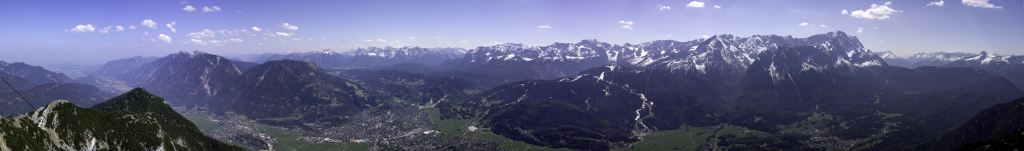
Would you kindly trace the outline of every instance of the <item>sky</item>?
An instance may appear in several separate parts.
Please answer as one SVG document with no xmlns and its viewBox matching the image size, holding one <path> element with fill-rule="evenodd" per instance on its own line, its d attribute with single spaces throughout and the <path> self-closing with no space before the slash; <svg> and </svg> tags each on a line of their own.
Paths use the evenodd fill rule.
<svg viewBox="0 0 1024 151">
<path fill-rule="evenodd" d="M 402 46 L 475 48 L 503 43 L 520 43 L 532 45 L 547 45 L 558 42 L 578 42 L 584 39 L 595 39 L 613 44 L 638 43 L 666 39 L 686 41 L 719 34 L 730 34 L 743 37 L 772 34 L 802 37 L 839 30 L 859 38 L 866 48 L 876 51 L 892 51 L 898 54 L 910 54 L 922 52 L 981 52 L 1022 55 L 1024 50 L 1024 4 L 1021 0 L 912 0 L 890 1 L 854 0 L 561 0 L 418 0 L 401 1 L 383 0 L 243 1 L 213 0 L 207 1 L 112 0 L 102 1 L 0 1 L 0 60 L 33 64 L 75 63 L 84 64 L 101 64 L 107 61 L 135 56 L 164 56 L 171 53 L 197 50 L 226 56 L 273 52 L 302 52 L 328 49 L 343 51 L 364 47 Z"/>
</svg>

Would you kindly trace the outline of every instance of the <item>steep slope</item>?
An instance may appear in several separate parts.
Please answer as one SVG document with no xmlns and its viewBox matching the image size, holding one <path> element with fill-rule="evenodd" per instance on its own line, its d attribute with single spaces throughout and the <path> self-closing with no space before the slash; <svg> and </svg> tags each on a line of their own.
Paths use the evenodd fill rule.
<svg viewBox="0 0 1024 151">
<path fill-rule="evenodd" d="M 880 52 L 873 52 L 880 57 L 891 66 L 896 66 L 910 68 L 911 64 L 914 64 L 908 60 L 906 56 L 898 55 L 890 51 L 882 51 Z"/>
<path fill-rule="evenodd" d="M 154 93 L 165 97 L 170 103 L 181 104 L 199 104 L 217 94 L 244 71 L 242 67 L 235 65 L 232 61 L 219 56 L 206 53 L 197 50 L 193 52 L 181 52 L 169 55 L 138 67 L 129 71 L 121 76 L 129 85 L 145 87 Z"/>
<path fill-rule="evenodd" d="M 1004 55 L 989 53 L 983 51 L 977 54 L 965 57 L 951 62 L 945 65 L 949 67 L 972 67 L 981 69 L 1004 77 L 1017 85 L 1020 89 L 1024 90 L 1024 56 L 1020 55 Z"/>
<path fill-rule="evenodd" d="M 1 76 L 11 85 L 9 86 L 5 84 L 0 84 L 0 93 L 7 92 L 14 92 L 11 88 L 12 86 L 16 89 L 21 91 L 32 88 L 35 84 L 24 79 L 24 78 L 2 72 L 0 72 L 0 76 Z"/>
<path fill-rule="evenodd" d="M 26 64 L 21 62 L 11 63 L 0 61 L 0 73 L 5 73 L 23 78 L 29 82 L 36 84 L 53 83 L 53 82 L 64 83 L 69 83 L 74 81 L 63 74 L 50 71 L 38 66 L 34 66 Z"/>
<path fill-rule="evenodd" d="M 296 52 L 284 54 L 264 54 L 255 56 L 253 61 L 262 62 L 274 60 L 288 59 L 312 62 L 328 68 L 378 67 L 402 63 L 414 63 L 434 65 L 449 59 L 455 59 L 465 55 L 465 50 L 461 48 L 432 48 L 410 47 L 388 47 L 375 47 L 361 48 L 349 51 L 339 53 L 332 50 L 328 50 L 308 52 Z"/>
<path fill-rule="evenodd" d="M 75 83 L 67 83 L 63 84 L 55 83 L 50 83 L 36 86 L 31 89 L 20 89 L 19 92 L 30 102 L 37 107 L 50 103 L 56 100 L 63 100 L 81 106 L 90 106 L 94 104 L 99 103 L 113 96 L 112 94 L 103 91 L 91 85 Z M 20 97 L 13 92 L 0 93 L 0 102 L 3 106 L 0 110 L 0 115 L 13 115 L 25 113 L 33 109 Z"/>
<path fill-rule="evenodd" d="M 375 100 L 372 95 L 363 88 L 352 82 L 331 76 L 315 64 L 306 62 L 291 60 L 280 60 L 276 61 L 270 61 L 252 68 L 243 74 L 226 90 L 230 92 L 218 94 L 210 107 L 219 112 L 231 112 L 259 120 L 265 123 L 290 126 L 302 125 L 309 122 L 306 126 L 317 126 L 337 124 L 345 120 L 346 115 L 350 115 L 357 112 L 361 108 L 371 107 L 380 105 L 367 100 Z"/>
<path fill-rule="evenodd" d="M 552 80 L 541 80 L 525 81 L 506 84 L 480 94 L 478 98 L 457 106 L 442 109 L 442 117 L 453 119 L 473 119 L 481 124 L 482 128 L 503 136 L 532 144 L 558 148 L 567 148 L 591 150 L 610 150 L 635 141 L 642 140 L 643 136 L 653 131 L 678 129 L 684 124 L 705 126 L 716 124 L 721 121 L 706 115 L 713 114 L 720 99 L 714 90 L 706 89 L 711 84 L 693 77 L 682 77 L 669 70 L 634 70 L 619 66 L 608 66 L 587 70 L 576 76 Z"/>
<path fill-rule="evenodd" d="M 1024 95 L 1007 80 L 984 71 L 972 68 L 950 68 L 922 67 L 914 69 L 886 66 L 862 67 L 851 65 L 841 58 L 836 60 L 836 54 L 830 54 L 826 49 L 811 47 L 781 48 L 777 51 L 763 53 L 746 74 L 742 90 L 727 103 L 729 123 L 763 131 L 783 131 L 787 128 L 777 126 L 799 123 L 808 119 L 807 114 L 826 114 L 836 117 L 832 120 L 822 122 L 817 128 L 834 130 L 835 135 L 813 134 L 795 135 L 802 137 L 834 137 L 853 140 L 862 139 L 879 141 L 870 146 L 882 148 L 896 146 L 926 139 L 969 120 L 974 114 L 990 106 Z M 817 62 L 827 66 L 813 65 Z"/>
<path fill-rule="evenodd" d="M 162 99 L 139 88 L 97 105 L 92 108 L 82 108 L 63 100 L 55 101 L 37 110 L 29 112 L 26 115 L 0 119 L 0 140 L 0 149 L 7 150 L 241 150 L 243 149 L 219 142 L 202 134 L 194 124 L 172 110 Z"/>
<path fill-rule="evenodd" d="M 1019 135 L 1021 130 L 1024 130 L 1024 97 L 1014 101 L 995 105 L 978 113 L 967 122 L 954 129 L 945 132 L 939 137 L 918 146 L 917 150 L 954 150 L 962 146 L 967 148 L 982 147 L 984 143 L 975 143 L 990 140 L 994 140 L 1004 136 Z M 963 146 L 974 142 L 975 144 L 971 146 Z"/>
<path fill-rule="evenodd" d="M 145 64 L 152 62 L 160 58 L 158 57 L 148 57 L 136 56 L 129 58 L 121 59 L 110 61 L 99 67 L 100 68 L 93 71 L 89 74 L 96 75 L 100 75 L 105 76 L 116 77 L 126 73 Z"/>
</svg>

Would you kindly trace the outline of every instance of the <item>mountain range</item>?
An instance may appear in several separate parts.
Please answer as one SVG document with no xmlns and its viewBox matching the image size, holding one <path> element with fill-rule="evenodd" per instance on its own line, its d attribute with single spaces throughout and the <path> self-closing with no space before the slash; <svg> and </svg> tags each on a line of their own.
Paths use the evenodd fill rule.
<svg viewBox="0 0 1024 151">
<path fill-rule="evenodd" d="M 391 114 L 391 111 L 428 110 L 437 109 L 441 123 L 467 122 L 475 132 L 544 147 L 586 150 L 606 150 L 651 149 L 650 143 L 667 141 L 663 133 L 698 130 L 713 132 L 689 135 L 705 142 L 687 149 L 782 150 L 950 150 L 964 147 L 985 147 L 984 142 L 997 144 L 1018 138 L 1013 135 L 1021 127 L 1013 124 L 1016 108 L 1005 103 L 1024 96 L 1024 57 L 986 53 L 927 53 L 903 56 L 888 52 L 873 52 L 864 47 L 857 37 L 836 31 L 802 38 L 773 35 L 735 36 L 726 34 L 688 41 L 659 40 L 637 44 L 611 44 L 594 40 L 538 46 L 510 43 L 464 50 L 459 48 L 373 47 L 338 53 L 330 50 L 299 53 L 252 55 L 247 62 L 198 51 L 173 53 L 164 57 L 135 57 L 108 62 L 89 76 L 70 81 L 44 69 L 27 65 L 6 65 L 0 74 L 12 82 L 13 86 L 33 99 L 46 100 L 65 99 L 78 105 L 97 104 L 104 91 L 140 86 L 167 99 L 167 103 L 222 115 L 243 115 L 262 124 L 291 128 L 312 133 L 356 122 L 355 116 Z M 0 89 L 0 96 L 10 105 L 15 105 L 13 95 Z M 102 105 L 93 108 L 108 110 L 133 107 Z M 23 113 L 31 109 L 20 107 L 6 115 Z M 160 113 L 160 119 L 178 120 L 173 115 Z M 654 150 L 681 149 L 663 144 Z M 152 95 L 136 88 L 128 93 Z M 40 86 L 34 81 L 54 81 Z M 76 81 L 93 85 L 69 84 Z"/>
<path fill-rule="evenodd" d="M 610 66 L 591 69 L 574 76 L 550 80 L 531 80 L 506 84 L 482 93 L 462 106 L 441 110 L 451 119 L 477 119 L 496 134 L 537 145 L 593 150 L 611 150 L 630 146 L 629 142 L 643 141 L 645 135 L 654 131 L 673 130 L 685 126 L 712 126 L 722 122 L 770 133 L 783 133 L 789 131 L 775 126 L 803 122 L 811 115 L 824 114 L 835 117 L 830 121 L 821 123 L 815 128 L 832 129 L 824 134 L 809 134 L 793 136 L 800 138 L 823 137 L 837 137 L 841 140 L 869 139 L 889 122 L 927 121 L 930 125 L 904 129 L 901 134 L 914 134 L 918 136 L 936 134 L 966 121 L 975 113 L 990 106 L 1024 95 L 1021 91 L 1005 79 L 974 68 L 927 68 L 909 69 L 888 66 L 882 61 L 874 60 L 876 65 L 862 65 L 869 62 L 826 46 L 784 46 L 771 51 L 763 51 L 749 66 L 739 84 L 724 90 L 737 90 L 733 95 L 722 95 L 726 92 L 706 88 L 722 84 L 694 75 L 667 69 L 650 69 L 638 70 L 620 66 Z M 808 144 L 794 140 L 767 143 L 768 147 L 759 149 L 800 149 L 784 147 L 780 144 Z M 887 135 L 883 142 L 919 140 L 901 135 Z M 876 117 L 878 113 L 898 114 L 902 116 L 886 118 Z M 841 125 L 859 125 L 846 128 Z M 851 148 L 831 148 L 842 150 Z"/>
<path fill-rule="evenodd" d="M 307 52 L 295 52 L 282 54 L 274 53 L 268 53 L 250 56 L 250 61 L 257 62 L 286 59 L 305 61 L 316 63 L 326 68 L 348 68 L 389 66 L 394 64 L 403 63 L 438 64 L 446 60 L 460 58 L 466 53 L 464 49 L 460 48 L 432 48 L 410 47 L 392 47 L 374 47 L 360 48 L 353 50 L 339 53 L 332 50 L 328 50 Z"/>
<path fill-rule="evenodd" d="M 926 53 L 920 53 L 908 56 L 904 56 L 896 55 L 891 52 L 885 52 L 875 53 L 881 56 L 888 62 L 907 62 L 897 66 L 911 68 L 915 68 L 923 66 L 962 67 L 971 67 L 981 69 L 1006 78 L 1022 89 L 1024 89 L 1024 56 L 1018 55 L 1002 55 L 983 51 L 979 53 L 963 53 L 959 52 L 951 53 L 944 52 Z"/>
</svg>

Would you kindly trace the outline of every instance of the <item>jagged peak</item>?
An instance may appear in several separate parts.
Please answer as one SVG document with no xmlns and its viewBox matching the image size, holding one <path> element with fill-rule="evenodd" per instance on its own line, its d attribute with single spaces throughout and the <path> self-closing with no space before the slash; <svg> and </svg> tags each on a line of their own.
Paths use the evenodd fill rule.
<svg viewBox="0 0 1024 151">
<path fill-rule="evenodd" d="M 826 33 L 829 37 L 849 37 L 849 35 L 848 35 L 844 32 L 840 30 L 835 30 L 837 31 L 834 31 Z"/>
</svg>

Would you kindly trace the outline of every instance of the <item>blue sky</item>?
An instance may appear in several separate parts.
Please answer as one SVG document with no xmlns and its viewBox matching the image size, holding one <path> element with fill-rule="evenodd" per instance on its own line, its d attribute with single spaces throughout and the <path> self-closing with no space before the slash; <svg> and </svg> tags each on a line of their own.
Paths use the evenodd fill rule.
<svg viewBox="0 0 1024 151">
<path fill-rule="evenodd" d="M 866 47 L 875 51 L 891 51 L 907 54 L 921 52 L 947 51 L 972 52 L 986 51 L 1003 54 L 1024 54 L 1024 5 L 1021 0 L 945 0 L 940 7 L 937 0 L 872 1 L 868 0 L 657 0 L 620 1 L 606 0 L 424 0 L 402 1 L 379 0 L 371 1 L 351 0 L 337 1 L 131 1 L 0 1 L 0 53 L 0 60 L 41 64 L 52 63 L 71 63 L 99 64 L 110 60 L 135 56 L 161 56 L 183 50 L 196 50 L 225 55 L 271 52 L 311 51 L 329 49 L 344 51 L 361 47 L 404 46 L 472 48 L 510 42 L 544 46 L 556 42 L 577 42 L 584 39 L 594 39 L 615 44 L 634 43 L 667 39 L 686 41 L 700 38 L 705 35 L 730 34 L 744 37 L 757 34 L 790 35 L 800 37 L 840 30 L 858 37 Z"/>
</svg>

